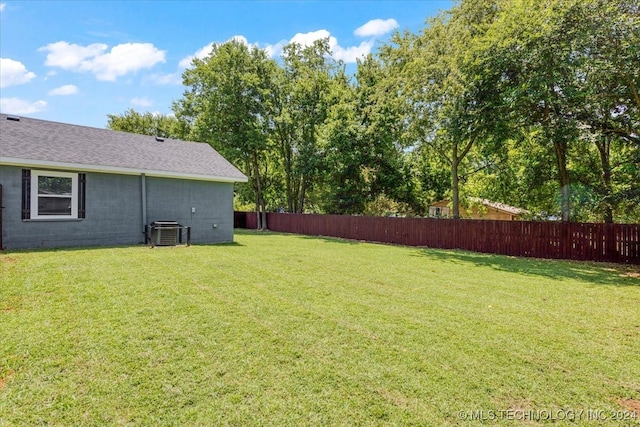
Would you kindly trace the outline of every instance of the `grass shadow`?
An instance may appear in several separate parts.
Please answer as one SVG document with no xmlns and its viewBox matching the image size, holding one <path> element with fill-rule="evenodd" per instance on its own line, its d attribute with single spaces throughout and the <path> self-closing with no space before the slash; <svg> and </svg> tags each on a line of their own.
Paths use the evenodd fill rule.
<svg viewBox="0 0 640 427">
<path fill-rule="evenodd" d="M 476 266 L 488 267 L 496 270 L 526 275 L 540 276 L 556 280 L 575 279 L 599 285 L 634 286 L 640 287 L 640 266 L 630 265 L 567 260 L 557 260 L 536 258 L 514 257 L 509 256 L 479 253 L 460 250 L 421 249 L 416 256 L 422 256 L 432 260 L 456 265 L 472 264 Z"/>
<path fill-rule="evenodd" d="M 289 237 L 293 237 L 305 240 L 320 240 L 329 243 L 334 243 L 352 245 L 356 245 L 360 243 L 364 243 L 364 241 L 352 240 L 338 237 L 328 236 L 302 235 L 304 234 L 291 233 L 275 231 L 265 230 L 236 229 L 235 233 L 239 235 L 248 235 L 257 236 L 261 235 L 268 236 L 276 236 L 281 235 Z M 375 243 L 374 241 L 369 243 Z"/>
<path fill-rule="evenodd" d="M 189 247 L 184 243 L 175 245 L 159 246 L 152 246 L 143 243 L 123 245 L 95 246 L 74 246 L 66 247 L 44 248 L 9 249 L 7 249 L 0 251 L 0 256 L 4 255 L 24 253 L 49 253 L 65 251 L 67 252 L 86 251 L 95 251 L 116 249 L 137 248 L 142 248 L 146 247 L 150 249 L 156 249 L 160 250 L 165 249 L 187 249 L 191 246 L 204 247 L 209 246 L 213 247 L 222 246 L 242 247 L 243 245 L 235 241 L 230 242 L 208 243 L 192 243 Z"/>
<path fill-rule="evenodd" d="M 640 265 L 631 265 L 580 261 L 517 257 L 494 254 L 489 254 L 459 250 L 427 248 L 421 248 L 412 256 L 422 256 L 435 261 L 439 261 L 462 267 L 466 264 L 487 267 L 500 271 L 516 273 L 526 275 L 546 277 L 554 280 L 575 279 L 599 285 L 632 286 L 640 287 Z M 292 233 L 275 232 L 267 230 L 263 231 L 242 229 L 236 229 L 236 233 L 240 235 L 263 235 L 268 236 L 281 235 L 292 236 L 306 240 L 318 240 L 328 243 L 336 244 L 355 245 L 362 243 L 369 243 L 387 245 L 391 244 L 375 242 L 365 242 L 334 237 L 303 235 Z"/>
<path fill-rule="evenodd" d="M 95 251 L 117 249 L 123 249 L 135 247 L 150 247 L 142 243 L 137 244 L 115 245 L 101 246 L 97 245 L 93 246 L 74 246 L 64 247 L 66 246 L 58 247 L 34 248 L 12 249 L 7 249 L 0 251 L 0 255 L 9 254 L 32 253 L 49 253 L 60 252 Z"/>
<path fill-rule="evenodd" d="M 204 247 L 222 247 L 220 246 L 229 247 L 244 247 L 245 245 L 235 241 L 230 242 L 208 243 L 192 243 L 191 246 Z"/>
<path fill-rule="evenodd" d="M 372 243 L 370 242 L 360 241 L 341 238 L 337 237 L 323 236 L 305 236 L 300 236 L 307 241 L 309 239 L 320 240 L 326 243 L 331 243 L 349 245 L 357 245 L 361 243 Z"/>
</svg>

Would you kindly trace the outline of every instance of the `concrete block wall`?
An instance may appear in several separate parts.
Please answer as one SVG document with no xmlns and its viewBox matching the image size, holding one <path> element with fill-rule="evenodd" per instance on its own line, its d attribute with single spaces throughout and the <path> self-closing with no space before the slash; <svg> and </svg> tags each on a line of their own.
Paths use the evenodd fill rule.
<svg viewBox="0 0 640 427">
<path fill-rule="evenodd" d="M 11 249 L 84 246 L 101 246 L 139 244 L 144 242 L 142 204 L 142 178 L 138 175 L 124 175 L 86 172 L 86 217 L 81 219 L 45 220 L 22 220 L 21 215 L 22 193 L 22 167 L 2 165 L 0 169 L 0 183 L 3 187 L 3 201 L 2 232 L 4 249 Z M 146 177 L 147 224 L 157 220 L 173 220 L 192 227 L 192 243 L 212 243 L 233 241 L 233 184 L 168 178 Z"/>
</svg>

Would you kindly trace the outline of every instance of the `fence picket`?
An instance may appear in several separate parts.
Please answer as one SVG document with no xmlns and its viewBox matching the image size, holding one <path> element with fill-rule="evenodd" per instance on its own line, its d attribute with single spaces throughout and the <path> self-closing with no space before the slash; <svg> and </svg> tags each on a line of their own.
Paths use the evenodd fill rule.
<svg viewBox="0 0 640 427">
<path fill-rule="evenodd" d="M 359 240 L 446 249 L 461 249 L 479 252 L 516 256 L 640 264 L 640 224 L 601 224 L 546 222 L 476 220 L 451 220 L 427 218 L 400 218 L 307 214 L 267 213 L 268 228 L 273 231 Z M 234 227 L 253 229 L 257 228 L 257 217 L 255 212 L 234 212 Z"/>
</svg>

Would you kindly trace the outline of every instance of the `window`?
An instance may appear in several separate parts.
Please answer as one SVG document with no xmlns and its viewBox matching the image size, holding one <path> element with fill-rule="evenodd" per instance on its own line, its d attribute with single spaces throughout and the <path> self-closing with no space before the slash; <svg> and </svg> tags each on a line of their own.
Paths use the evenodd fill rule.
<svg viewBox="0 0 640 427">
<path fill-rule="evenodd" d="M 85 174 L 53 171 L 23 170 L 23 202 L 22 219 L 67 219 L 84 218 L 85 182 L 86 178 Z"/>
<path fill-rule="evenodd" d="M 449 207 L 441 207 L 431 206 L 429 209 L 429 217 L 434 218 L 448 218 L 449 216 Z"/>
</svg>

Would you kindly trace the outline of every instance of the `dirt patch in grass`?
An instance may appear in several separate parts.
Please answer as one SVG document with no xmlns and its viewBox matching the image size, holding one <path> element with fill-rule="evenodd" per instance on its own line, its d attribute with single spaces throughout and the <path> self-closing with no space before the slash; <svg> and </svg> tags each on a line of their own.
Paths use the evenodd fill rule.
<svg viewBox="0 0 640 427">
<path fill-rule="evenodd" d="M 17 311 L 20 307 L 22 300 L 21 298 L 15 297 L 8 297 L 4 302 L 4 304 L 0 304 L 0 313 L 11 313 Z"/>
<path fill-rule="evenodd" d="M 640 278 L 640 272 L 635 272 L 631 271 L 626 273 L 621 274 L 621 277 L 625 277 Z"/>
<path fill-rule="evenodd" d="M 15 257 L 7 257 L 9 256 L 0 258 L 0 262 L 9 264 L 13 264 L 18 263 L 19 259 Z"/>
<path fill-rule="evenodd" d="M 618 276 L 627 278 L 640 278 L 640 266 L 636 265 L 615 264 L 607 263 L 603 265 L 603 270 L 607 272 L 613 273 L 617 273 Z"/>
<path fill-rule="evenodd" d="M 9 370 L 10 371 L 5 371 L 5 374 L 0 373 L 0 390 L 3 390 L 7 383 L 12 379 L 13 375 L 13 371 Z"/>
<path fill-rule="evenodd" d="M 606 264 L 605 271 L 616 273 L 621 277 L 630 278 L 640 278 L 640 266 L 633 265 L 613 264 Z"/>
<path fill-rule="evenodd" d="M 640 400 L 638 399 L 619 399 L 618 402 L 619 403 L 625 408 L 631 411 L 635 412 L 635 413 L 639 418 L 640 416 Z"/>
<path fill-rule="evenodd" d="M 500 411 L 507 411 L 512 414 L 521 414 L 529 413 L 534 410 L 536 406 L 534 402 L 525 398 L 526 399 L 518 399 L 514 397 L 510 397 L 506 400 L 508 401 L 507 407 L 503 407 L 499 404 Z M 526 419 L 523 417 L 519 421 L 520 425 L 527 426 L 539 426 L 542 425 L 535 420 L 531 419 Z M 500 412 L 505 419 L 504 412 Z"/>
<path fill-rule="evenodd" d="M 410 399 L 405 396 L 400 392 L 394 390 L 382 389 L 378 389 L 378 393 L 387 401 L 396 406 L 404 409 L 408 408 L 411 404 Z"/>
</svg>

